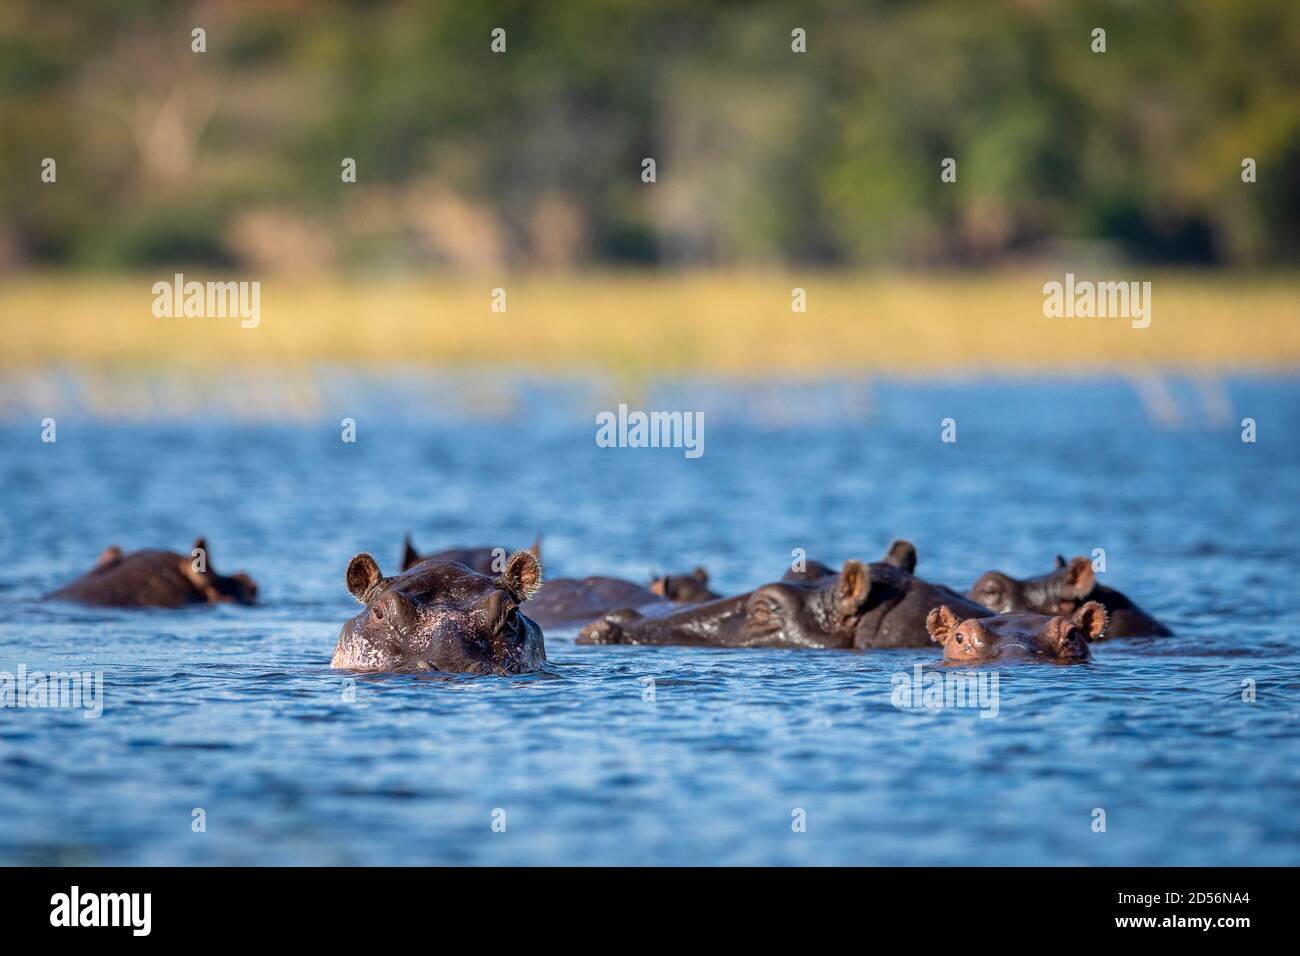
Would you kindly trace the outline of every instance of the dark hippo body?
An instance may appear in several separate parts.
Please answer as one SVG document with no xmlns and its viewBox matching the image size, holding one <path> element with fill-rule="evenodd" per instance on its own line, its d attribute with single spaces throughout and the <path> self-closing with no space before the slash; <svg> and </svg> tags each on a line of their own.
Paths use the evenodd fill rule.
<svg viewBox="0 0 1300 956">
<path fill-rule="evenodd" d="M 698 603 L 716 599 L 722 596 L 709 588 L 709 576 L 707 570 L 701 566 L 697 566 L 693 571 L 687 574 L 671 574 L 659 576 L 653 579 L 649 586 L 651 592 L 676 603 Z M 615 605 L 620 608 L 629 605 Z"/>
<path fill-rule="evenodd" d="M 481 574 L 494 575 L 499 574 L 509 553 L 508 549 L 493 547 L 452 548 L 424 555 L 420 555 L 415 548 L 409 533 L 404 542 L 401 571 L 409 571 L 421 562 L 431 560 L 435 561 L 459 563 Z M 537 559 L 541 561 L 540 538 L 537 538 L 530 550 Z"/>
<path fill-rule="evenodd" d="M 529 605 L 529 615 L 545 628 L 587 623 L 616 608 L 635 608 L 647 614 L 653 614 L 656 607 L 671 609 L 679 605 L 645 587 L 623 579 L 597 576 L 582 579 L 560 578 L 546 582 Z"/>
<path fill-rule="evenodd" d="M 541 568 L 531 551 L 512 554 L 501 575 L 484 575 L 458 563 L 427 560 L 397 576 L 384 578 L 371 555 L 357 554 L 349 564 L 346 576 L 348 589 L 366 608 L 342 627 L 330 666 L 354 671 L 427 672 L 515 674 L 536 671 L 546 659 L 542 629 L 518 608 L 541 587 Z"/>
<path fill-rule="evenodd" d="M 1026 612 L 1053 615 L 1070 615 L 1087 601 L 1095 601 L 1104 607 L 1108 616 L 1108 624 L 1103 639 L 1142 636 L 1172 636 L 1172 631 L 1140 608 L 1120 591 L 1098 584 L 1090 561 L 1080 555 L 1068 562 L 1058 555 L 1056 568 L 1048 574 L 1019 580 L 998 571 L 985 572 L 971 589 L 969 597 L 997 613 Z"/>
<path fill-rule="evenodd" d="M 881 562 L 895 566 L 911 574 L 915 573 L 918 558 L 916 548 L 908 541 L 899 539 L 891 543 Z M 792 568 L 786 571 L 781 580 L 787 582 L 816 582 L 838 574 L 837 570 L 819 561 L 806 559 L 798 570 Z"/>
<path fill-rule="evenodd" d="M 808 559 L 802 563 L 802 567 L 798 570 L 791 568 L 784 573 L 781 581 L 797 583 L 811 583 L 823 580 L 838 574 L 837 570 L 816 560 Z"/>
<path fill-rule="evenodd" d="M 660 617 L 649 617 L 634 610 L 618 610 L 584 628 L 577 639 L 579 644 L 668 644 L 741 647 L 845 648 L 926 647 L 932 642 L 925 624 L 928 613 L 942 604 L 956 604 L 967 617 L 991 617 L 991 612 L 942 585 L 933 585 L 892 564 L 848 561 L 839 573 L 814 581 L 785 581 L 764 585 L 753 592 L 702 604 Z"/>
<path fill-rule="evenodd" d="M 74 581 L 46 596 L 50 600 L 62 600 L 97 606 L 174 608 L 207 603 L 236 603 L 248 605 L 255 603 L 258 586 L 246 574 L 220 575 L 212 569 L 209 552 L 204 538 L 195 540 L 190 556 L 162 550 L 146 550 L 124 553 L 117 546 L 111 546 L 102 553 L 93 569 Z"/>
<path fill-rule="evenodd" d="M 1090 659 L 1090 642 L 1102 639 L 1107 623 L 1106 612 L 1098 602 L 1087 602 L 1069 616 L 1016 612 L 981 618 L 967 618 L 945 605 L 931 611 L 927 619 L 927 629 L 933 640 L 944 648 L 944 660 L 955 663 L 977 663 L 1010 658 L 1016 658 L 1062 662 L 1083 662 Z"/>
</svg>

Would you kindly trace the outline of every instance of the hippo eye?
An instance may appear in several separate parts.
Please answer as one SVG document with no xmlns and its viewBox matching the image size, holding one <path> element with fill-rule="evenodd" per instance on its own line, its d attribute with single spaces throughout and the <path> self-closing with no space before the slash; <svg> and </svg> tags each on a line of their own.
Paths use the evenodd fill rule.
<svg viewBox="0 0 1300 956">
<path fill-rule="evenodd" d="M 955 635 L 956 643 L 963 643 L 964 639 L 962 635 L 959 633 Z"/>
<path fill-rule="evenodd" d="M 382 607 L 376 604 L 371 609 L 371 613 L 376 621 L 383 621 L 384 615 Z"/>
<path fill-rule="evenodd" d="M 518 629 L 519 621 L 517 607 L 513 605 L 508 605 L 497 621 L 494 632 L 499 633 L 503 631 L 514 631 Z"/>
</svg>

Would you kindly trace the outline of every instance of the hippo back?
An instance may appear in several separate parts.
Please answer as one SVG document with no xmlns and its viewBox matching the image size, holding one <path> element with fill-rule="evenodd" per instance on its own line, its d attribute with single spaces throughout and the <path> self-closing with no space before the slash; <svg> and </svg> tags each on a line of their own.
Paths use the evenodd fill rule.
<svg viewBox="0 0 1300 956">
<path fill-rule="evenodd" d="M 945 604 L 964 618 L 992 616 L 992 612 L 944 584 L 932 584 L 892 564 L 880 562 L 870 564 L 871 588 L 868 601 L 868 608 L 855 629 L 853 644 L 855 648 L 928 647 L 933 644 L 925 621 L 931 610 Z"/>
<path fill-rule="evenodd" d="M 158 550 L 141 550 L 103 563 L 67 585 L 47 595 L 47 599 L 71 601 L 91 605 L 118 607 L 178 607 L 207 601 L 205 597 L 182 571 L 181 566 L 186 559 L 176 553 Z"/>
<path fill-rule="evenodd" d="M 616 578 L 594 576 L 581 579 L 561 578 L 546 581 L 538 592 L 528 603 L 527 615 L 544 628 L 562 626 L 568 624 L 586 624 L 615 609 L 634 609 L 650 611 L 660 605 L 670 608 L 677 607 L 672 602 L 633 582 Z"/>
</svg>

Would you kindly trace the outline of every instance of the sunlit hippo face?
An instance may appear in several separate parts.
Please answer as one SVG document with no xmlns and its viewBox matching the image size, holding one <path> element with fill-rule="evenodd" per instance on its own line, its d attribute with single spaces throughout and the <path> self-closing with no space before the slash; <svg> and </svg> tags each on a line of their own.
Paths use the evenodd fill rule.
<svg viewBox="0 0 1300 956">
<path fill-rule="evenodd" d="M 520 605 L 541 586 L 541 568 L 535 556 L 523 550 L 510 556 L 500 576 L 485 575 L 453 562 L 426 561 L 399 576 L 384 578 L 370 554 L 359 554 L 350 561 L 346 576 L 348 589 L 366 608 L 343 626 L 330 666 L 358 671 L 491 673 L 508 674 L 535 671 L 546 658 L 541 628 L 520 611 Z"/>
<path fill-rule="evenodd" d="M 1048 574 L 1025 579 L 1017 579 L 998 571 L 990 571 L 981 576 L 968 594 L 971 599 L 997 613 L 1024 612 L 1051 615 L 1071 615 L 1093 593 L 1097 583 L 1092 564 L 1087 558 L 1080 556 L 1067 563 L 1059 556 L 1055 570 Z"/>
<path fill-rule="evenodd" d="M 668 575 L 657 577 L 649 584 L 649 591 L 676 603 L 699 603 L 716 599 L 720 596 L 709 588 L 709 575 L 704 567 L 696 567 L 690 574 Z"/>
<path fill-rule="evenodd" d="M 979 662 L 1014 656 L 1065 662 L 1078 662 L 1090 659 L 1090 642 L 1103 637 L 1107 621 L 1105 609 L 1096 602 L 1087 602 L 1069 617 L 1020 612 L 999 614 L 991 617 L 960 620 L 947 605 L 933 609 L 927 617 L 926 625 L 931 638 L 943 647 L 945 660 L 962 663 Z"/>
</svg>

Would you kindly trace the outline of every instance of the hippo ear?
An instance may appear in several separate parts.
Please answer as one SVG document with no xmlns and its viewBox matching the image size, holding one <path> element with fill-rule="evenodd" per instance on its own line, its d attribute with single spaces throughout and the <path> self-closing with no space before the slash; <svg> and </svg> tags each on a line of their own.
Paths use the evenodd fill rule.
<svg viewBox="0 0 1300 956">
<path fill-rule="evenodd" d="M 207 600 L 214 602 L 220 599 L 216 586 L 219 579 L 212 566 L 210 553 L 204 537 L 196 538 L 188 555 L 182 555 L 178 563 L 179 569 L 195 588 L 204 595 Z"/>
<path fill-rule="evenodd" d="M 840 613 L 845 617 L 855 617 L 866 602 L 870 593 L 871 583 L 869 571 L 861 562 L 850 559 L 844 564 L 835 587 L 835 602 Z"/>
<path fill-rule="evenodd" d="M 409 533 L 407 533 L 404 539 L 404 543 L 403 554 L 401 564 L 402 571 L 404 572 L 419 564 L 422 559 L 414 547 Z"/>
<path fill-rule="evenodd" d="M 382 575 L 375 559 L 369 553 L 359 553 L 350 560 L 346 572 L 346 583 L 349 591 L 360 603 L 368 603 L 369 597 L 382 580 Z"/>
<path fill-rule="evenodd" d="M 531 551 L 515 551 L 508 560 L 504 571 L 498 580 L 503 587 L 520 601 L 525 601 L 532 597 L 542 585 L 542 565 Z"/>
<path fill-rule="evenodd" d="M 931 639 L 942 646 L 951 640 L 961 622 L 948 606 L 942 605 L 931 610 L 926 618 L 926 627 Z"/>
<path fill-rule="evenodd" d="M 1091 563 L 1086 557 L 1078 556 L 1073 558 L 1063 572 L 1063 596 L 1075 598 L 1082 598 L 1092 593 L 1096 584 L 1095 575 Z"/>
<path fill-rule="evenodd" d="M 903 570 L 910 574 L 914 573 L 917 562 L 917 553 L 913 544 L 908 541 L 900 539 L 893 542 L 890 546 L 884 558 L 884 563 L 890 564 Z"/>
<path fill-rule="evenodd" d="M 1095 601 L 1089 601 L 1080 607 L 1072 617 L 1072 622 L 1082 630 L 1090 641 L 1098 640 L 1103 636 L 1108 620 L 1107 612 L 1101 604 Z"/>
<path fill-rule="evenodd" d="M 1058 553 L 1055 558 L 1055 569 L 1065 568 L 1067 562 L 1063 556 Z"/>
<path fill-rule="evenodd" d="M 702 566 L 698 566 L 692 571 L 692 575 L 701 585 L 707 585 L 709 581 L 709 572 Z"/>
<path fill-rule="evenodd" d="M 101 569 L 122 559 L 124 555 L 122 549 L 117 545 L 110 545 L 101 553 L 94 566 L 93 570 Z"/>
</svg>

